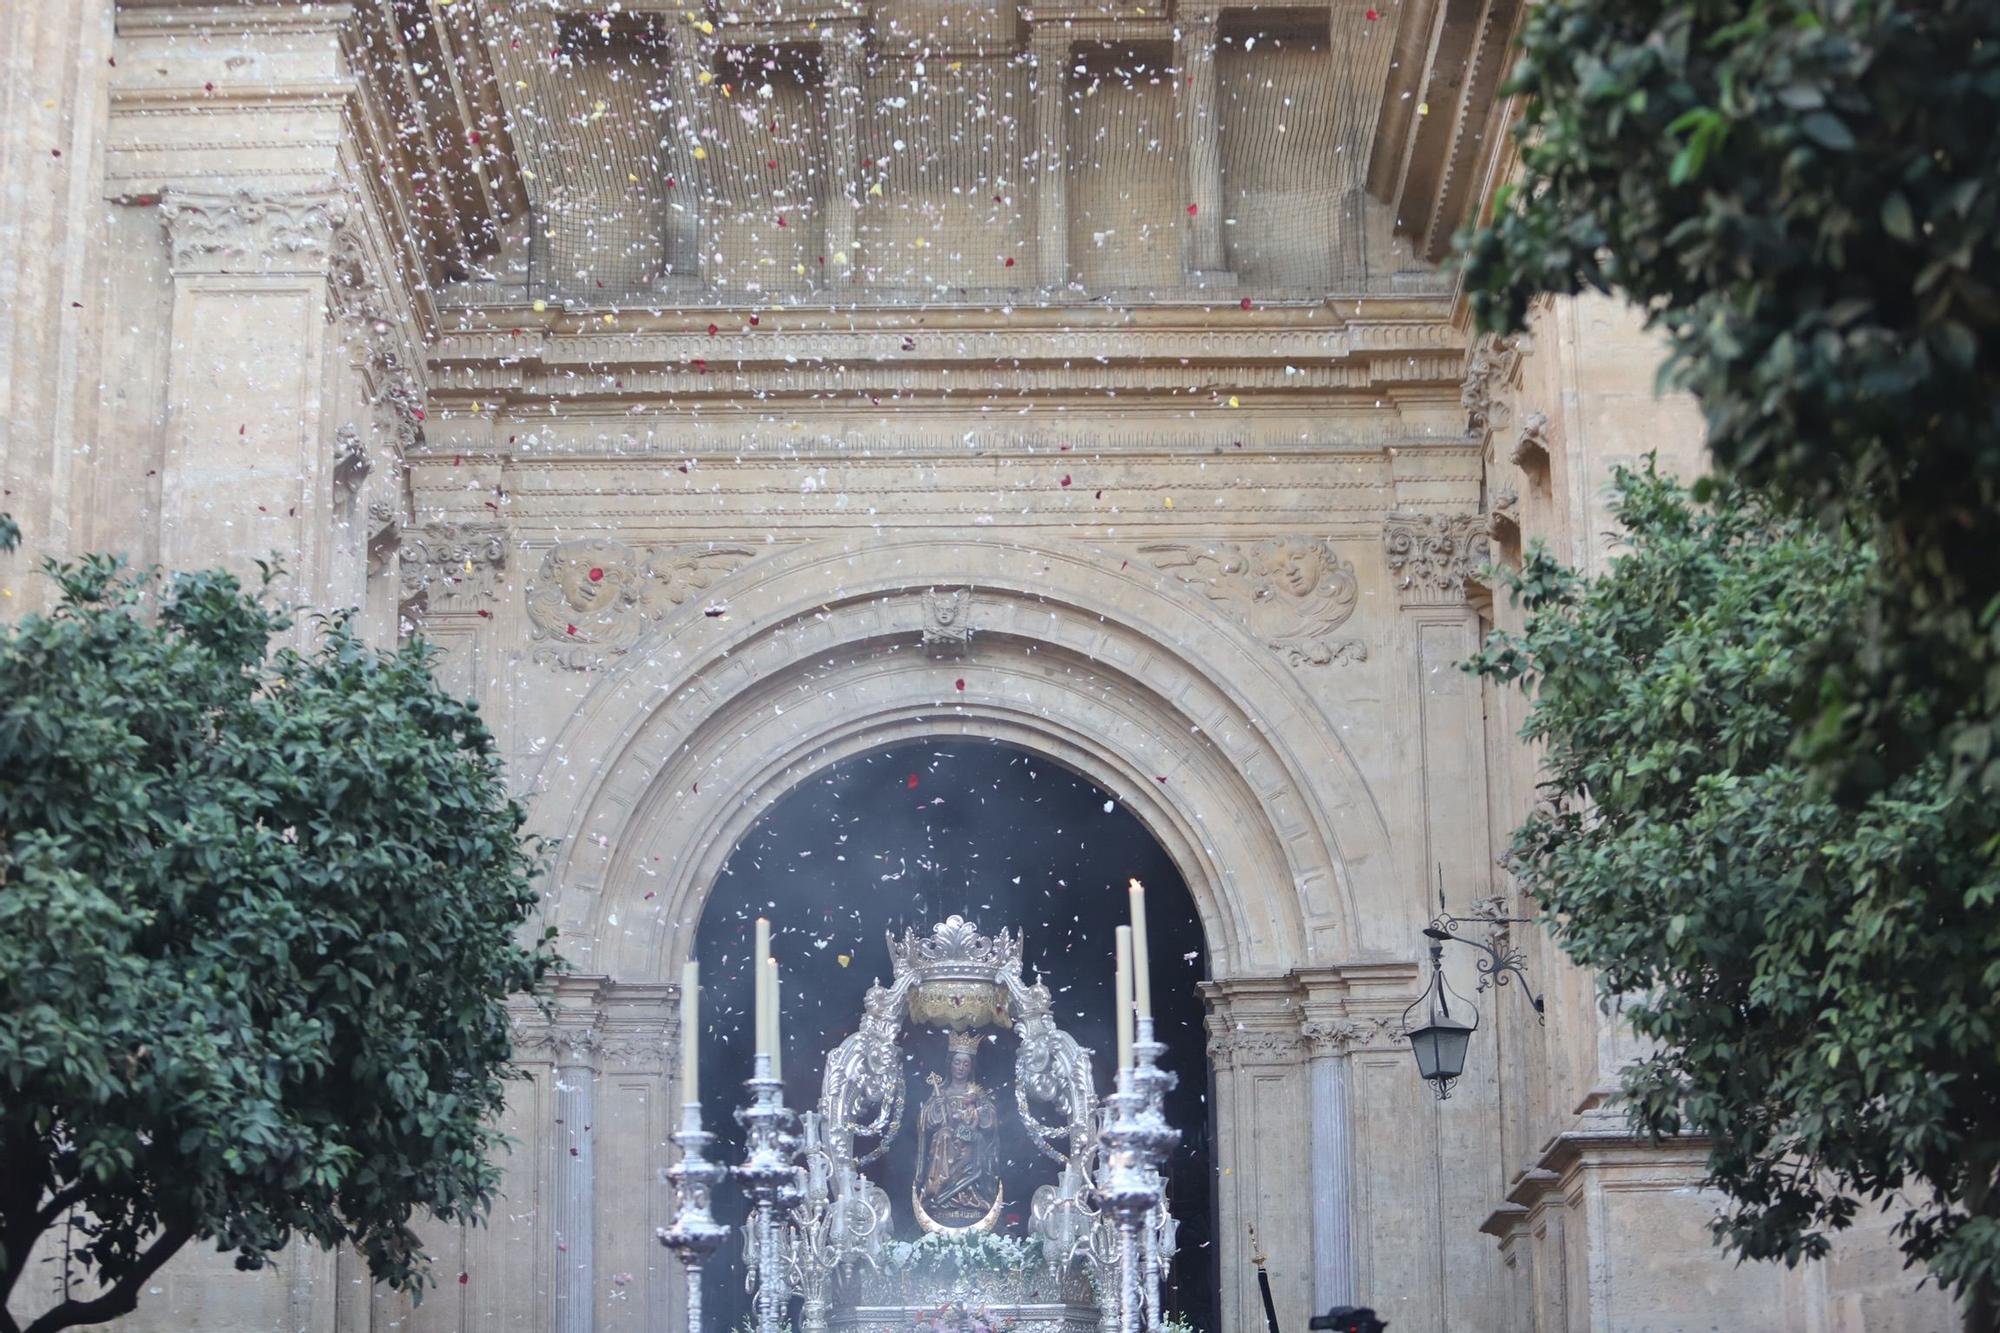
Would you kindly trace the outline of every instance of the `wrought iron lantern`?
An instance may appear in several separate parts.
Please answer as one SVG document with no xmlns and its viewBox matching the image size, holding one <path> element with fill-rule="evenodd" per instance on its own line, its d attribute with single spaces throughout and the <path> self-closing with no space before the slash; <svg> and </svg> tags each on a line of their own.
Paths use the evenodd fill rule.
<svg viewBox="0 0 2000 1333">
<path fill-rule="evenodd" d="M 1403 1020 L 1422 1078 L 1431 1084 L 1439 1100 L 1447 1099 L 1456 1080 L 1462 1075 L 1472 1035 L 1478 1029 L 1479 1015 L 1475 1005 L 1450 987 L 1441 968 L 1445 941 L 1464 943 L 1486 955 L 1475 962 L 1480 976 L 1477 990 L 1484 991 L 1490 981 L 1495 987 L 1507 985 L 1511 976 L 1518 979 L 1541 1023 L 1546 1023 L 1544 998 L 1533 990 L 1522 967 L 1522 954 L 1508 943 L 1506 926 L 1526 923 L 1529 919 L 1481 913 L 1476 919 L 1491 928 L 1490 943 L 1468 938 L 1457 933 L 1461 923 L 1445 909 L 1440 870 L 1439 912 L 1422 932 L 1429 940 L 1432 976 L 1423 993 L 1404 1011 Z M 1422 1008 L 1416 1027 L 1411 1018 Z"/>
<path fill-rule="evenodd" d="M 1431 945 L 1432 978 L 1424 993 L 1404 1011 L 1404 1022 L 1421 1077 L 1432 1085 L 1440 1101 L 1447 1098 L 1454 1083 L 1462 1075 L 1471 1038 L 1479 1023 L 1476 1007 L 1449 987 L 1442 969 L 1442 942 L 1434 939 Z M 1419 1026 L 1411 1026 L 1412 1012 L 1426 1006 Z"/>
</svg>

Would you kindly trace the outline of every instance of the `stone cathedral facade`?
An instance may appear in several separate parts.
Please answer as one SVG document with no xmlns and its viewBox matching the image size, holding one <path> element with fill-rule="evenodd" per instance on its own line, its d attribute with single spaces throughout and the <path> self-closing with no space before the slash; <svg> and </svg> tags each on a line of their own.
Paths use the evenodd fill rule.
<svg viewBox="0 0 2000 1333">
<path fill-rule="evenodd" d="M 992 737 L 1066 764 L 1126 801 L 1180 866 L 1208 937 L 1207 1048 L 1213 1104 L 1221 1331 L 1263 1327 L 1247 1230 L 1258 1227 L 1287 1333 L 1333 1302 L 1368 1301 L 1401 1333 L 1656 1329 L 1935 1330 L 1952 1317 L 1871 1225 L 1810 1267 L 1735 1266 L 1710 1245 L 1701 1143 L 1638 1143 L 1606 1102 L 1630 1047 L 1591 989 L 1530 931 L 1514 938 L 1550 999 L 1544 1028 L 1515 993 L 1487 991 L 1465 1081 L 1443 1104 L 1418 1080 L 1401 1031 L 1440 877 L 1457 914 L 1527 915 L 1496 856 L 1535 794 L 1533 757 L 1514 739 L 1523 704 L 1454 669 L 1500 619 L 1479 569 L 1538 540 L 1590 568 L 1613 549 L 1599 497 L 1610 466 L 1648 451 L 1696 467 L 1698 415 L 1652 392 L 1656 353 L 1629 313 L 1606 301 L 1548 303 L 1525 336 L 1475 340 L 1445 254 L 1511 167 L 1497 87 L 1524 0 L 1332 1 L 738 0 L 62 0 L 0 11 L 0 479 L 28 549 L 0 566 L 8 615 L 45 603 L 35 558 L 110 549 L 173 568 L 284 557 L 288 595 L 316 607 L 355 606 L 379 642 L 418 632 L 443 647 L 450 684 L 480 701 L 539 829 L 564 839 L 548 908 L 573 961 L 552 1025 L 525 1006 L 506 1193 L 489 1226 L 432 1238 L 443 1283 L 420 1307 L 370 1286 L 354 1257 L 299 1248 L 256 1275 L 189 1251 L 121 1328 L 619 1332 L 676 1328 L 681 1279 L 653 1238 L 667 1218 L 675 972 L 723 859 L 760 810 L 817 767 L 911 737 Z"/>
</svg>

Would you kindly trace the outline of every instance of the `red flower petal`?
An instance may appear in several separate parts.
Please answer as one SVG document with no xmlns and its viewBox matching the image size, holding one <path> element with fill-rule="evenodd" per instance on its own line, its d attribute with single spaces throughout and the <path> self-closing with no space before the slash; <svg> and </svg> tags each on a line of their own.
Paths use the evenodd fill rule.
<svg viewBox="0 0 2000 1333">
<path fill-rule="evenodd" d="M 1191 217 L 1196 216 L 1198 212 L 1198 204 L 1191 203 L 1186 206 L 1187 215 Z"/>
<path fill-rule="evenodd" d="M 919 785 L 919 776 L 913 772 L 908 775 L 906 782 L 907 789 L 915 790 Z"/>
<path fill-rule="evenodd" d="M 955 680 L 955 688 L 959 691 L 964 691 L 966 687 L 966 683 L 963 677 Z"/>
<path fill-rule="evenodd" d="M 1071 486 L 1072 482 L 1072 478 L 1068 473 L 1061 478 L 1060 485 L 1065 488 Z"/>
<path fill-rule="evenodd" d="M 589 581 L 594 583 L 602 581 L 604 574 L 604 570 L 600 567 L 591 567 L 588 572 Z"/>
</svg>

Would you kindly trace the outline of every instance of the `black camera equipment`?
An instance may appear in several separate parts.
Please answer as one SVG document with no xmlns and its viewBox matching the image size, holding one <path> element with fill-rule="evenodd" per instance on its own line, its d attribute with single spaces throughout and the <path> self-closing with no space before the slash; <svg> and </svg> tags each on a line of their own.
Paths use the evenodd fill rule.
<svg viewBox="0 0 2000 1333">
<path fill-rule="evenodd" d="M 1385 1333 L 1387 1322 L 1379 1319 L 1370 1307 L 1339 1306 L 1331 1309 L 1326 1315 L 1310 1318 L 1308 1328 L 1316 1333 Z"/>
</svg>

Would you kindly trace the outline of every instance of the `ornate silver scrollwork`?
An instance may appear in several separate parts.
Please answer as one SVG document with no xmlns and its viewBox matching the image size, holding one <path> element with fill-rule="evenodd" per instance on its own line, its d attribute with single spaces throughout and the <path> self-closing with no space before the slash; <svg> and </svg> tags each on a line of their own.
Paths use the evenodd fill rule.
<svg viewBox="0 0 2000 1333">
<path fill-rule="evenodd" d="M 1096 1205 L 1099 1113 L 1090 1052 L 1056 1023 L 1049 988 L 1022 976 L 1022 940 L 1008 930 L 984 936 L 975 924 L 954 915 L 922 935 L 912 930 L 888 941 L 894 980 L 869 987 L 859 1028 L 836 1045 L 824 1065 L 817 1112 L 807 1118 L 802 1197 L 786 1218 L 786 1275 L 802 1300 L 801 1333 L 821 1333 L 828 1325 L 835 1275 L 878 1268 L 893 1223 L 890 1197 L 861 1171 L 881 1156 L 902 1128 L 906 1097 L 902 1036 L 907 1025 L 937 1026 L 959 1031 L 1013 1028 L 1020 1041 L 1015 1063 L 1016 1104 L 1023 1125 L 1042 1152 L 1061 1165 L 1059 1181 L 1034 1192 L 1030 1228 L 1058 1269 L 1077 1262 L 1089 1268 L 1101 1291 L 1114 1290 L 1118 1231 Z M 1172 1251 L 1171 1221 L 1150 1238 L 1149 1257 L 1162 1266 Z"/>
</svg>

